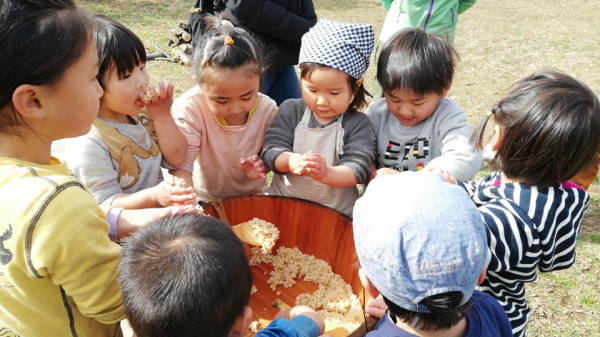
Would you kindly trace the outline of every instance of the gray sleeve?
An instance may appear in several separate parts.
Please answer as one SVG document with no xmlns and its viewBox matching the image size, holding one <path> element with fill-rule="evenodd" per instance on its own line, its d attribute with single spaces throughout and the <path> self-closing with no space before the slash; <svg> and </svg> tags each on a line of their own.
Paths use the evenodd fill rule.
<svg viewBox="0 0 600 337">
<path fill-rule="evenodd" d="M 377 169 L 381 167 L 378 161 L 379 156 L 378 151 L 378 145 L 379 131 L 381 126 L 382 118 L 383 114 L 388 112 L 387 105 L 384 98 L 372 102 L 369 106 L 365 113 L 369 118 L 374 134 L 373 148 L 374 158 L 373 163 Z"/>
<path fill-rule="evenodd" d="M 355 175 L 359 184 L 364 183 L 369 175 L 370 167 L 374 160 L 374 150 L 373 145 L 375 141 L 375 135 L 369 117 L 365 114 L 358 112 L 346 112 L 342 123 L 344 130 L 344 139 L 343 154 L 341 155 L 339 165 L 343 165 L 349 167 Z"/>
<path fill-rule="evenodd" d="M 275 173 L 280 174 L 284 174 L 275 169 L 274 161 L 282 153 L 288 151 L 293 152 L 294 134 L 295 129 L 301 120 L 305 107 L 302 99 L 290 99 L 283 102 L 279 107 L 277 112 L 274 117 L 270 127 L 267 130 L 265 137 L 261 158 L 266 166 Z"/>
<path fill-rule="evenodd" d="M 118 181 L 118 171 L 113 165 L 109 150 L 101 140 L 89 135 L 70 140 L 65 154 L 67 164 L 72 173 L 82 181 L 88 188 L 96 200 L 98 204 L 105 206 L 111 205 L 115 197 L 123 192 Z"/>
<path fill-rule="evenodd" d="M 450 112 L 445 114 L 439 121 L 438 131 L 439 130 L 438 138 L 440 145 L 441 156 L 431 160 L 430 165 L 446 170 L 458 181 L 466 181 L 472 179 L 479 170 L 483 160 L 482 152 L 475 149 L 469 142 L 471 131 L 471 125 L 467 120 L 463 109 L 454 109 Z"/>
</svg>

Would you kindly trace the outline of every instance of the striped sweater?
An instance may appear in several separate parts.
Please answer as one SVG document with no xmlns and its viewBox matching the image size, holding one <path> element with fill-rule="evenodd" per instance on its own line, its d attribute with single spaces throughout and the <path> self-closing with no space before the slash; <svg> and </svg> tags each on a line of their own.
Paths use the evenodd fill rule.
<svg viewBox="0 0 600 337">
<path fill-rule="evenodd" d="M 547 272 L 569 268 L 574 262 L 576 239 L 578 235 L 581 222 L 589 201 L 589 195 L 582 189 L 566 184 L 557 187 L 539 188 L 520 183 L 497 184 L 502 174 L 498 171 L 485 178 L 470 182 L 459 183 L 469 194 L 479 209 L 487 226 L 489 247 L 487 275 L 485 280 L 478 289 L 487 293 L 496 298 L 504 308 L 509 318 L 514 336 L 523 336 L 530 313 L 525 297 L 525 282 L 534 282 L 538 280 L 537 271 Z"/>
</svg>

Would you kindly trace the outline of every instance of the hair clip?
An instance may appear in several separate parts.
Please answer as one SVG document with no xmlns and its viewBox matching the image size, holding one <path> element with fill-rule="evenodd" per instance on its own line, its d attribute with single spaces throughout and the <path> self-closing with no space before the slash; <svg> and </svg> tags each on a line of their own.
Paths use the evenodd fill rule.
<svg viewBox="0 0 600 337">
<path fill-rule="evenodd" d="M 226 37 L 225 35 L 224 41 L 224 45 L 233 45 L 234 43 L 234 41 L 232 37 L 228 35 Z"/>
</svg>

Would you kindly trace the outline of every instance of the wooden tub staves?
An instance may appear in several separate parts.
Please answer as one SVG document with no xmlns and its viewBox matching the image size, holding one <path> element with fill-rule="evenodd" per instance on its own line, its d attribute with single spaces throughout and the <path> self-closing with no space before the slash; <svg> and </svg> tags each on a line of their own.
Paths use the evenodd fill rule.
<svg viewBox="0 0 600 337">
<path fill-rule="evenodd" d="M 203 206 L 205 213 L 233 225 L 256 218 L 262 219 L 276 225 L 280 232 L 280 237 L 273 249 L 274 254 L 279 246 L 291 248 L 296 247 L 306 254 L 312 255 L 329 263 L 335 273 L 339 274 L 352 288 L 354 293 L 362 300 L 363 290 L 358 276 L 352 228 L 352 219 L 333 209 L 308 201 L 292 198 L 273 196 L 248 196 L 224 199 Z M 279 286 L 273 292 L 266 283 L 273 269 L 271 265 L 260 264 L 252 268 L 254 283 L 258 291 L 251 296 L 250 303 L 254 316 L 263 326 L 268 323 L 281 308 L 273 306 L 274 301 L 294 306 L 296 296 L 302 293 L 312 293 L 318 289 L 316 284 L 297 279 L 297 284 L 290 288 Z M 364 324 L 355 331 L 348 336 L 364 336 L 366 330 Z M 335 328 L 330 332 L 335 336 L 346 336 L 346 331 L 341 328 Z M 369 328 L 373 326 L 376 320 L 368 319 Z"/>
</svg>

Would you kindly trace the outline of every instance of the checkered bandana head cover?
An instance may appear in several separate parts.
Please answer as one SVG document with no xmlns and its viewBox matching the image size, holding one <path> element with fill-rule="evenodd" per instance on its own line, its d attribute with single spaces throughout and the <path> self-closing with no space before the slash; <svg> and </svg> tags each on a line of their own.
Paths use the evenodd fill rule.
<svg viewBox="0 0 600 337">
<path fill-rule="evenodd" d="M 299 60 L 299 64 L 307 62 L 312 62 L 326 65 L 344 72 L 356 79 L 362 78 L 368 67 L 370 55 L 374 46 L 374 31 L 372 26 L 368 24 L 351 24 L 333 21 L 326 19 L 320 19 L 302 38 Z"/>
</svg>

